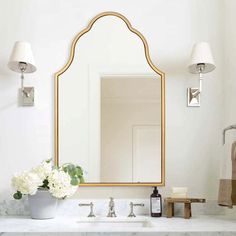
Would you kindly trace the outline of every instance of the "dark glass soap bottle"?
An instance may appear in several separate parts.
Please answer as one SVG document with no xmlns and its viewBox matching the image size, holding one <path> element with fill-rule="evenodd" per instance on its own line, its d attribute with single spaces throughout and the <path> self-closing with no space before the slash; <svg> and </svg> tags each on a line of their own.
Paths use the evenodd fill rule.
<svg viewBox="0 0 236 236">
<path fill-rule="evenodd" d="M 157 187 L 154 187 L 153 193 L 150 196 L 150 212 L 152 217 L 161 217 L 162 215 L 162 198 L 160 194 L 158 192 Z"/>
</svg>

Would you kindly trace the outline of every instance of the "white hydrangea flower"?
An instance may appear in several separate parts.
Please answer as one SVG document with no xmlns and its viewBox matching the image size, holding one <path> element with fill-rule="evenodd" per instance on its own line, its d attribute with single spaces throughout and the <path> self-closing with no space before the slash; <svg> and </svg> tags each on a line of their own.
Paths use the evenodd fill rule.
<svg viewBox="0 0 236 236">
<path fill-rule="evenodd" d="M 48 179 L 49 185 L 48 183 L 49 189 L 49 191 L 54 197 L 59 198 L 63 198 L 72 196 L 76 191 L 77 190 L 77 186 L 75 186 L 71 185 L 71 179 L 70 175 L 62 170 L 54 170 L 49 174 Z"/>
<path fill-rule="evenodd" d="M 52 170 L 51 162 L 45 161 L 44 160 L 41 164 L 33 168 L 32 171 L 33 172 L 38 175 L 41 180 L 44 181 L 49 175 Z"/>
<path fill-rule="evenodd" d="M 13 187 L 18 191 L 22 193 L 23 194 L 27 194 L 34 195 L 37 191 L 38 187 L 42 185 L 42 181 L 38 176 L 38 175 L 30 171 L 24 171 L 24 172 L 17 174 L 14 175 L 11 182 Z"/>
</svg>

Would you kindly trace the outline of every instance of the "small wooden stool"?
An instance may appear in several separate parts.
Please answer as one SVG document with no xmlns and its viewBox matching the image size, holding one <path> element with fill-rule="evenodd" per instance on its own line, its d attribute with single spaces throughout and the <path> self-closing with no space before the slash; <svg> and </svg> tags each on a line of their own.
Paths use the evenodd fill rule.
<svg viewBox="0 0 236 236">
<path fill-rule="evenodd" d="M 191 203 L 205 203 L 206 201 L 205 199 L 195 198 L 166 198 L 165 201 L 167 205 L 167 218 L 170 218 L 174 216 L 174 203 L 184 203 L 184 217 L 185 219 L 189 219 L 192 215 L 191 208 Z"/>
</svg>

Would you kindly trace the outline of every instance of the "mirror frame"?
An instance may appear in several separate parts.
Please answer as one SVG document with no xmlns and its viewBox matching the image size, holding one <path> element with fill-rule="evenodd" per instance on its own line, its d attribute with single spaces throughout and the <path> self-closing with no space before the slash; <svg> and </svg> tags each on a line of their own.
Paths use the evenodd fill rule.
<svg viewBox="0 0 236 236">
<path fill-rule="evenodd" d="M 155 72 L 160 76 L 161 82 L 161 182 L 149 182 L 133 183 L 127 182 L 117 183 L 119 182 L 113 183 L 88 183 L 78 184 L 81 186 L 165 186 L 165 74 L 154 65 L 150 57 L 148 44 L 146 40 L 142 34 L 138 30 L 134 29 L 129 21 L 126 17 L 121 14 L 117 12 L 107 11 L 109 12 L 103 12 L 95 16 L 89 23 L 87 27 L 77 34 L 73 41 L 71 45 L 69 58 L 66 64 L 59 71 L 54 74 L 54 153 L 55 157 L 54 161 L 54 165 L 57 166 L 59 165 L 59 76 L 66 72 L 72 63 L 74 58 L 76 45 L 79 39 L 85 34 L 90 31 L 95 22 L 102 17 L 109 16 L 114 16 L 119 18 L 124 21 L 126 25 L 130 31 L 138 36 L 142 41 L 144 48 L 145 56 L 148 63 L 151 68 Z"/>
</svg>

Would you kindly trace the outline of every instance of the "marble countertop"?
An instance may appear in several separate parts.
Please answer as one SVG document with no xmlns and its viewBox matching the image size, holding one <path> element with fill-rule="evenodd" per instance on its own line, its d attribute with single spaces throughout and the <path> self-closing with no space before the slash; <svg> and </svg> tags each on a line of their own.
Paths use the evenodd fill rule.
<svg viewBox="0 0 236 236">
<path fill-rule="evenodd" d="M 107 232 L 132 232 L 136 233 L 143 232 L 160 232 L 164 233 L 183 232 L 225 232 L 230 232 L 236 235 L 236 220 L 228 217 L 222 216 L 204 216 L 194 217 L 188 220 L 181 218 L 169 218 L 161 217 L 163 218 L 140 217 L 134 218 L 134 221 L 142 220 L 146 220 L 152 223 L 152 226 L 145 227 L 129 226 L 126 227 L 106 225 L 102 225 L 98 227 L 93 227 L 86 225 L 80 223 L 84 221 L 88 221 L 88 218 L 84 217 L 83 218 L 79 217 L 71 218 L 73 217 L 58 217 L 54 219 L 46 220 L 34 220 L 27 217 L 16 217 L 11 216 L 7 217 L 0 217 L 0 232 L 3 233 L 17 232 L 20 233 L 36 233 L 49 232 L 47 233 L 64 232 L 87 232 L 85 233 L 94 232 L 104 233 Z M 124 216 L 121 220 L 125 220 Z M 95 220 L 100 220 L 98 218 Z M 99 218 L 102 219 L 106 218 Z"/>
</svg>

